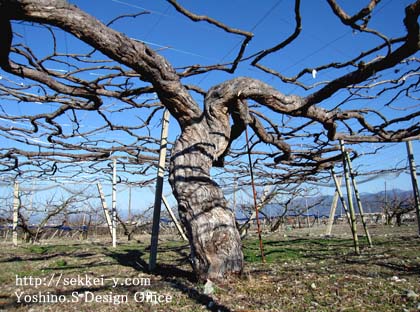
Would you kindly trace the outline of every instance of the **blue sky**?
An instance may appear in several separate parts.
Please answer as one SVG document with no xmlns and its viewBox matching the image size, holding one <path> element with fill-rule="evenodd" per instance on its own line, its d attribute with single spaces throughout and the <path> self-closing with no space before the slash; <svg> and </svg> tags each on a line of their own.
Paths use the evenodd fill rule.
<svg viewBox="0 0 420 312">
<path fill-rule="evenodd" d="M 144 10 L 151 13 L 134 18 L 128 18 L 115 22 L 112 27 L 148 44 L 159 51 L 176 67 L 194 64 L 210 64 L 231 61 L 239 47 L 242 38 L 217 29 L 206 23 L 194 23 L 177 13 L 168 2 L 159 0 L 71 0 L 70 2 L 93 15 L 102 21 L 107 22 L 119 15 L 136 13 Z M 302 11 L 303 29 L 300 38 L 283 51 L 264 59 L 263 64 L 274 68 L 283 74 L 293 76 L 305 67 L 315 67 L 332 61 L 343 61 L 358 55 L 361 44 L 374 46 L 381 41 L 375 36 L 354 32 L 350 29 L 342 26 L 337 17 L 333 16 L 326 1 L 302 1 Z M 198 14 L 205 14 L 234 27 L 253 32 L 255 36 L 247 49 L 246 55 L 250 55 L 262 49 L 270 47 L 284 39 L 292 33 L 294 28 L 293 1 L 287 0 L 265 0 L 257 2 L 248 0 L 212 1 L 190 1 L 179 1 L 188 9 Z M 205 75 L 188 78 L 184 82 L 198 85 L 204 89 L 231 78 L 242 75 L 261 79 L 287 94 L 305 95 L 309 93 L 294 85 L 288 85 L 259 71 L 245 62 L 241 64 L 234 76 L 223 72 L 212 72 Z M 374 12 L 370 26 L 391 36 L 401 35 L 404 31 L 402 20 L 405 6 L 412 2 L 407 0 L 383 0 Z M 405 166 L 407 165 L 405 143 L 390 143 L 375 156 L 366 156 L 355 160 L 354 167 L 361 172 Z M 24 42 L 40 54 L 51 52 L 51 44 L 41 39 L 47 36 L 44 30 L 27 24 L 14 24 L 15 30 L 24 35 Z M 408 175 L 403 173 L 396 177 L 391 175 L 362 185 L 365 192 L 382 191 L 385 179 L 390 188 L 411 189 L 411 182 Z M 69 35 L 59 31 L 56 36 L 61 52 L 88 51 L 88 48 Z M 342 70 L 330 69 L 319 73 L 315 79 L 310 75 L 303 76 L 302 82 L 310 84 L 323 80 L 329 80 L 343 74 Z M 49 105 L 16 106 L 12 109 L 17 114 L 23 111 L 32 114 L 53 109 L 53 104 Z M 368 1 L 355 0 L 340 2 L 350 15 L 359 10 Z M 320 105 L 324 107 L 331 107 L 344 98 L 346 94 L 338 93 Z M 153 201 L 153 194 L 148 190 L 136 192 L 141 201 Z M 362 144 L 357 146 L 359 153 L 369 153 L 378 146 L 370 144 Z M 93 126 L 96 121 L 88 112 L 81 117 L 85 127 Z M 178 125 L 171 119 L 170 139 L 174 140 L 179 133 Z M 136 124 L 137 118 L 121 115 L 120 122 Z M 420 164 L 420 144 L 417 140 L 413 144 L 415 156 Z M 402 97 L 396 104 L 407 105 L 413 101 Z M 350 103 L 356 107 L 366 107 L 366 102 Z M 2 138 L 2 146 L 15 144 Z M 159 124 L 153 127 L 154 134 L 159 135 Z M 127 198 L 127 191 L 121 190 L 121 198 Z M 198 102 L 203 101 L 199 96 L 193 95 Z M 170 188 L 166 184 L 165 193 L 170 193 Z M 383 105 L 382 101 L 368 105 Z M 322 190 L 332 194 L 332 188 Z M 392 95 L 386 94 L 383 101 Z M 391 114 L 401 114 L 395 110 Z M 104 138 L 109 134 L 103 133 Z"/>
</svg>

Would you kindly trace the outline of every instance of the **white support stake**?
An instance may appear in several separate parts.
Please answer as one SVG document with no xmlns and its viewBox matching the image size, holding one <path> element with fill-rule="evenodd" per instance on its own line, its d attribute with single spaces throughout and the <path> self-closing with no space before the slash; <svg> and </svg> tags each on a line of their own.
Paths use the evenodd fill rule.
<svg viewBox="0 0 420 312">
<path fill-rule="evenodd" d="M 14 199 L 13 204 L 13 226 L 12 230 L 13 234 L 13 245 L 16 246 L 18 245 L 18 232 L 17 234 L 18 218 L 20 205 L 19 192 L 19 185 L 17 181 L 15 181 L 14 186 L 14 191 L 13 195 Z"/>
<path fill-rule="evenodd" d="M 107 205 L 104 193 L 103 192 L 102 187 L 100 182 L 98 182 L 97 185 L 98 191 L 100 195 L 102 206 L 106 220 L 111 238 L 112 240 L 112 223 L 111 219 Z"/>
<path fill-rule="evenodd" d="M 113 169 L 112 190 L 112 207 L 111 211 L 112 229 L 112 246 L 115 248 L 117 245 L 117 222 L 116 201 L 116 192 L 117 172 L 116 166 L 117 164 L 117 159 L 113 157 Z"/>
<path fill-rule="evenodd" d="M 336 188 L 331 206 L 328 223 L 325 236 L 329 236 L 331 235 L 332 227 L 334 220 L 339 197 L 339 192 Z M 341 186 L 342 179 L 341 175 L 337 180 L 338 185 Z"/>
<path fill-rule="evenodd" d="M 167 140 L 169 123 L 170 114 L 167 108 L 164 112 L 163 116 L 161 134 L 160 150 L 159 157 L 155 195 L 154 207 L 153 220 L 151 240 L 151 244 L 149 262 L 149 270 L 151 271 L 155 270 L 156 264 L 158 243 L 159 227 L 161 207 L 164 175 L 166 159 L 167 144 Z"/>
<path fill-rule="evenodd" d="M 186 241 L 188 240 L 182 229 L 182 228 L 175 216 L 165 196 L 163 194 L 162 196 L 162 200 L 169 214 L 177 229 L 183 240 Z"/>
<path fill-rule="evenodd" d="M 129 186 L 129 190 L 128 207 L 128 221 L 131 222 L 131 214 L 132 198 L 132 188 L 130 184 Z"/>
</svg>

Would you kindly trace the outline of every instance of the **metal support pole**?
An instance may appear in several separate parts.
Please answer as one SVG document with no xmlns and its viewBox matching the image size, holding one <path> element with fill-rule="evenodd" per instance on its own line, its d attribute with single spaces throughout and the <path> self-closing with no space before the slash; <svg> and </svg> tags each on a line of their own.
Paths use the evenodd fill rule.
<svg viewBox="0 0 420 312">
<path fill-rule="evenodd" d="M 333 200 L 331 206 L 328 223 L 325 235 L 329 236 L 331 235 L 332 227 L 334 220 L 339 197 L 339 194 L 336 186 L 336 190 L 334 194 Z M 338 184 L 340 187 L 342 179 L 341 175 L 338 179 Z"/>
<path fill-rule="evenodd" d="M 418 225 L 418 234 L 420 237 L 420 200 L 419 189 L 418 185 L 417 178 L 416 166 L 413 153 L 411 141 L 407 141 L 406 144 L 407 151 L 408 155 L 410 170 L 413 189 L 413 193 L 415 201 L 415 206 Z"/>
<path fill-rule="evenodd" d="M 351 225 L 351 229 L 353 237 L 354 246 L 355 252 L 358 256 L 360 253 L 359 244 L 358 240 L 356 219 L 353 202 L 352 193 L 348 168 L 345 155 L 346 152 L 344 146 L 343 142 L 340 139 L 340 146 L 342 154 L 343 160 L 343 166 L 347 192 L 347 198 L 348 202 Z"/>
<path fill-rule="evenodd" d="M 152 271 L 156 268 L 156 263 L 158 243 L 159 227 L 161 209 L 164 175 L 166 159 L 167 144 L 167 140 L 169 123 L 170 114 L 167 108 L 164 112 L 163 116 L 161 134 L 160 150 L 159 157 L 159 161 L 158 165 L 156 187 L 154 204 L 153 223 L 152 227 L 151 244 L 150 254 L 149 261 L 149 270 Z"/>
<path fill-rule="evenodd" d="M 13 245 L 16 246 L 18 245 L 18 232 L 17 234 L 18 218 L 20 205 L 19 190 L 19 185 L 17 181 L 15 181 L 14 186 L 13 199 L 14 197 L 13 204 L 13 224 L 12 231 Z"/>
<path fill-rule="evenodd" d="M 116 199 L 116 193 L 117 173 L 117 167 L 116 169 L 117 163 L 117 159 L 113 157 L 113 168 L 112 189 L 112 204 L 111 211 L 112 231 L 112 246 L 115 248 L 117 245 L 117 220 Z"/>
</svg>

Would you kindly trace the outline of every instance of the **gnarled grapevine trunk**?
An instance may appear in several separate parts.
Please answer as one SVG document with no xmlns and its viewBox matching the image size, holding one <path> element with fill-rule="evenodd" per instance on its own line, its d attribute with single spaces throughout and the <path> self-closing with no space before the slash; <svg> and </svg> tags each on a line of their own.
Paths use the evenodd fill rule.
<svg viewBox="0 0 420 312">
<path fill-rule="evenodd" d="M 193 270 L 200 279 L 219 279 L 226 275 L 241 272 L 243 267 L 243 258 L 241 240 L 235 224 L 234 214 L 228 207 L 221 188 L 210 178 L 210 171 L 213 161 L 224 152 L 227 146 L 230 134 L 229 120 L 226 111 L 218 116 L 210 116 L 205 113 L 201 121 L 186 127 L 172 150 L 170 180 L 175 196 L 178 201 L 178 207 L 181 220 L 187 230 L 191 248 Z"/>
</svg>

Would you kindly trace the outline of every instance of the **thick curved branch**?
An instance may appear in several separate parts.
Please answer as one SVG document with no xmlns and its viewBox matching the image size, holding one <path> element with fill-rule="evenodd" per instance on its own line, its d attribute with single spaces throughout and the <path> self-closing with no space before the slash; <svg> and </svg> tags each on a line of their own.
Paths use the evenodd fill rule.
<svg viewBox="0 0 420 312">
<path fill-rule="evenodd" d="M 0 4 L 0 10 L 8 13 L 9 20 L 22 20 L 48 24 L 58 27 L 73 35 L 106 55 L 112 59 L 131 68 L 141 75 L 141 79 L 151 83 L 154 87 L 161 101 L 178 121 L 183 128 L 199 118 L 201 114 L 201 110 L 181 83 L 177 74 L 170 64 L 160 55 L 141 42 L 131 39 L 125 35 L 106 26 L 95 18 L 65 1 L 59 0 L 42 0 L 34 2 L 30 0 L 8 1 L 2 0 Z"/>
<path fill-rule="evenodd" d="M 378 115 L 383 119 L 383 123 L 379 125 L 370 125 L 364 115 L 373 111 L 336 110 L 330 111 L 314 105 L 308 106 L 305 98 L 292 95 L 286 96 L 270 86 L 258 80 L 246 77 L 238 77 L 210 89 L 206 97 L 207 101 L 213 102 L 212 110 L 222 110 L 221 106 L 217 109 L 217 105 L 226 105 L 226 103 L 235 103 L 234 101 L 249 99 L 253 100 L 267 107 L 275 112 L 295 117 L 301 117 L 320 123 L 327 131 L 327 135 L 330 140 L 335 140 L 341 138 L 351 139 L 352 142 L 386 142 L 403 140 L 409 137 L 417 137 L 419 132 L 419 125 L 414 125 L 410 129 L 392 130 L 385 130 L 386 126 L 408 120 L 405 118 L 397 118 L 394 120 L 387 120 L 384 116 Z M 365 135 L 353 133 L 347 134 L 337 132 L 337 122 L 351 119 L 356 120 L 362 127 L 366 133 Z M 271 141 L 264 133 L 259 131 L 264 127 L 255 127 L 256 133 L 262 141 L 267 143 Z M 282 149 L 287 154 L 288 148 L 279 144 L 278 148 Z M 413 119 L 417 114 L 409 116 L 409 119 Z"/>
<path fill-rule="evenodd" d="M 206 99 L 212 99 L 212 102 L 220 103 L 212 105 L 214 111 L 218 105 L 223 106 L 239 99 L 251 99 L 265 106 L 278 113 L 286 114 L 291 116 L 308 118 L 314 121 L 320 122 L 329 132 L 329 137 L 333 138 L 335 134 L 335 126 L 332 118 L 332 114 L 323 108 L 314 106 L 308 107 L 305 98 L 294 95 L 285 95 L 280 92 L 269 85 L 259 80 L 246 77 L 238 77 L 218 85 L 209 90 Z"/>
<path fill-rule="evenodd" d="M 369 16 L 373 10 L 380 1 L 381 0 L 371 0 L 367 6 L 363 8 L 357 13 L 352 16 L 350 16 L 339 6 L 335 0 L 327 0 L 328 4 L 330 5 L 334 12 L 340 19 L 344 24 L 354 26 L 359 20 L 363 20 L 363 25 L 366 25 L 369 19 Z"/>
<path fill-rule="evenodd" d="M 64 94 L 77 97 L 81 97 L 93 102 L 94 104 L 89 107 L 87 106 L 83 109 L 97 109 L 102 103 L 101 97 L 96 96 L 94 90 L 90 90 L 86 88 L 82 88 L 74 86 L 67 85 L 58 81 L 53 79 L 52 76 L 46 73 L 23 66 L 10 61 L 7 66 L 1 66 L 2 69 L 10 73 L 18 76 L 21 75 L 26 78 L 28 78 L 46 85 L 55 91 Z"/>
</svg>

